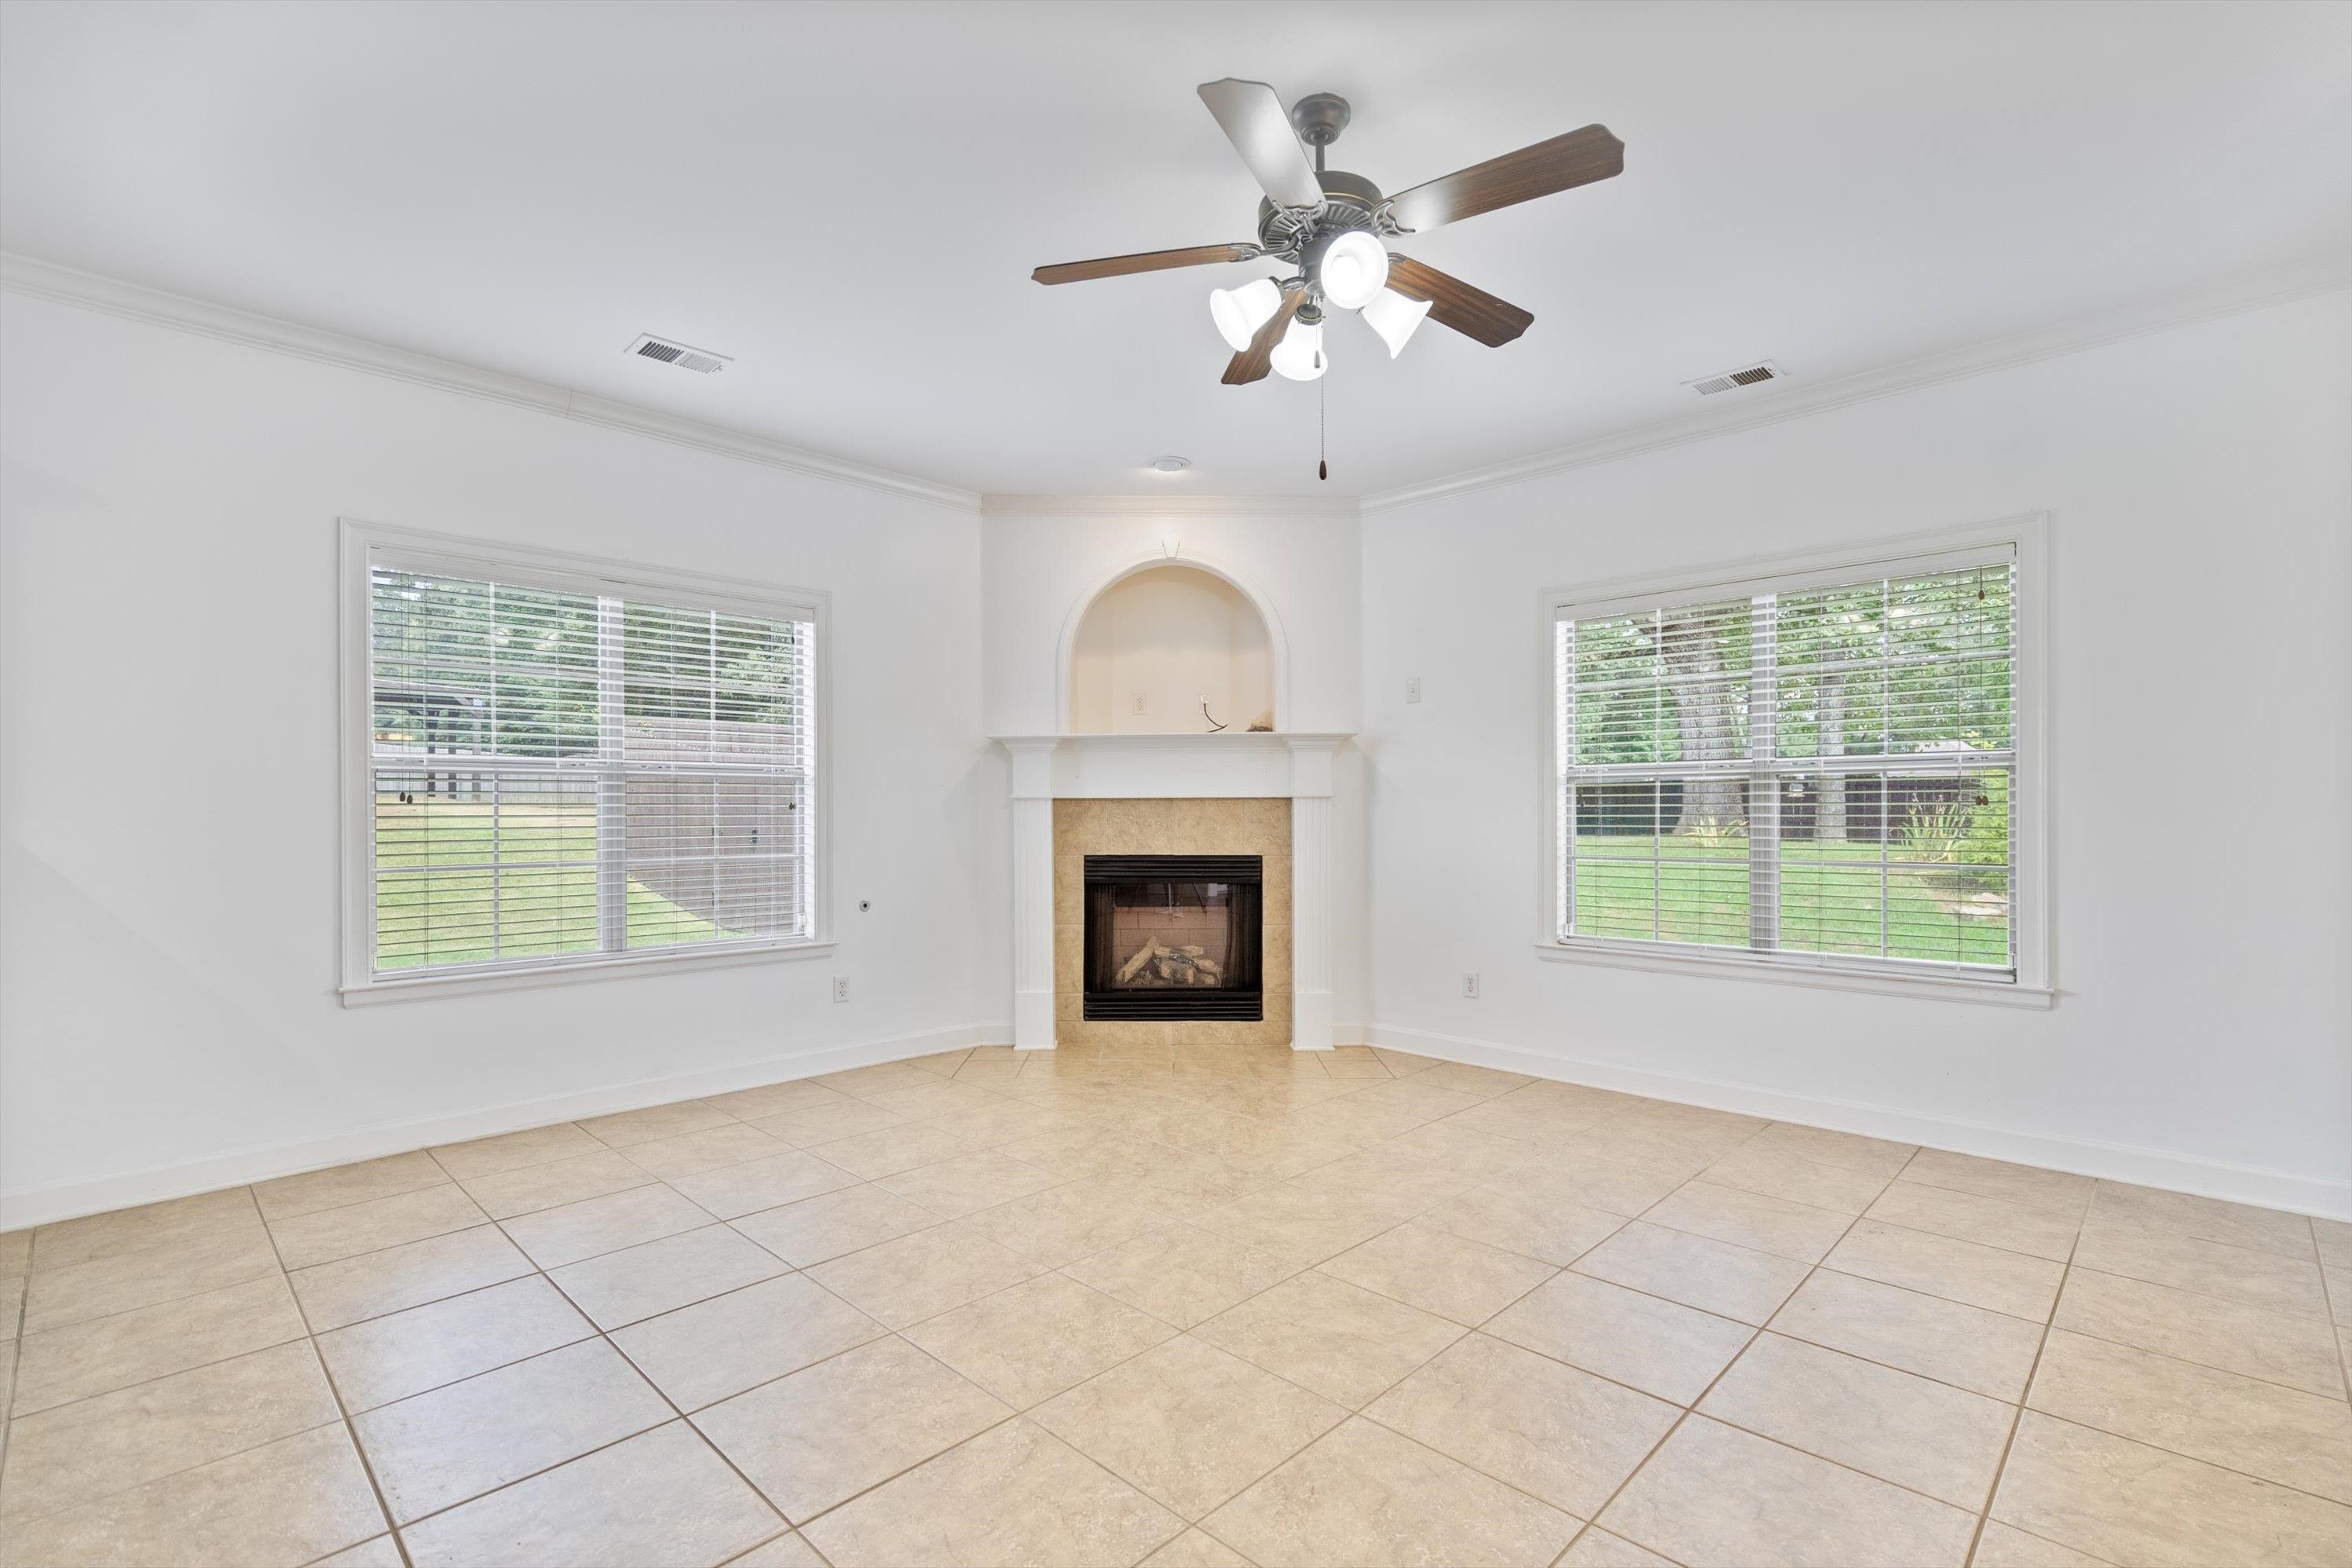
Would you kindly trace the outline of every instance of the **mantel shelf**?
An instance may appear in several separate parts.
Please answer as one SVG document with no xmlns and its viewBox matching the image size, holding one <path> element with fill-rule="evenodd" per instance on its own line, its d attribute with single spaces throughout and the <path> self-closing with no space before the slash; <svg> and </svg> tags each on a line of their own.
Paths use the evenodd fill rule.
<svg viewBox="0 0 2352 1568">
<path fill-rule="evenodd" d="M 1035 735 L 999 735 L 989 737 L 1008 748 L 1039 749 L 1065 746 L 1078 747 L 1146 747 L 1158 746 L 1213 747 L 1243 745 L 1273 748 L 1298 745 L 1333 747 L 1354 738 L 1354 732 L 1241 731 L 1229 730 L 1217 732 L 1095 732 Z"/>
<path fill-rule="evenodd" d="M 1264 732 L 1226 733 L 1114 733 L 994 737 L 1012 758 L 1012 795 L 1017 799 L 1139 799 L 1327 797 L 1332 793 L 1335 756 L 1353 737 L 1341 732 Z"/>
</svg>

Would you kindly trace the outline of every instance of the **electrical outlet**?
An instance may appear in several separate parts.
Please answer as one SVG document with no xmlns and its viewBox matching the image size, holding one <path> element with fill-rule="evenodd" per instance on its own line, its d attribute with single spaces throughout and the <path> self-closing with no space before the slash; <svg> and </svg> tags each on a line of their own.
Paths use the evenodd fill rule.
<svg viewBox="0 0 2352 1568">
<path fill-rule="evenodd" d="M 1132 695 L 1132 714 L 1139 716 L 1147 713 L 1147 702 L 1145 694 L 1139 692 Z"/>
<path fill-rule="evenodd" d="M 1404 685 L 1404 701 L 1409 704 L 1416 704 L 1422 701 L 1422 682 L 1419 676 L 1406 678 Z"/>
<path fill-rule="evenodd" d="M 1475 972 L 1465 972 L 1462 977 L 1462 995 L 1466 999 L 1477 999 L 1480 994 L 1480 976 Z"/>
<path fill-rule="evenodd" d="M 846 1002 L 849 998 L 849 981 L 846 976 L 834 976 L 832 982 L 832 998 L 835 1003 Z"/>
</svg>

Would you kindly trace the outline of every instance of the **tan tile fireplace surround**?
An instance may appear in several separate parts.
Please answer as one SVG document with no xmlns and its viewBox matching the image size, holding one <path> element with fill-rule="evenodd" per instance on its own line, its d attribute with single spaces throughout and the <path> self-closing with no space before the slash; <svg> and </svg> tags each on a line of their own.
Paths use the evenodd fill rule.
<svg viewBox="0 0 2352 1568">
<path fill-rule="evenodd" d="M 1213 1044 L 1283 1045 L 1291 1042 L 1291 800 L 1281 798 L 1058 800 L 1053 802 L 1055 1029 L 1059 1043 L 1112 1045 Z M 1083 1016 L 1084 860 L 1087 854 L 1256 855 L 1263 860 L 1263 981 L 1265 1002 L 1263 1021 L 1086 1019 Z"/>
<path fill-rule="evenodd" d="M 1196 735 L 1118 734 L 997 737 L 1011 758 L 1014 1044 L 1024 1050 L 1052 1050 L 1059 1040 L 1076 1044 L 1288 1044 L 1304 1051 L 1332 1047 L 1332 801 L 1335 758 L 1351 737 L 1339 733 L 1261 732 Z M 1087 1020 L 1083 1016 L 1084 862 L 1087 855 L 1258 855 L 1263 862 L 1263 1020 Z"/>
</svg>

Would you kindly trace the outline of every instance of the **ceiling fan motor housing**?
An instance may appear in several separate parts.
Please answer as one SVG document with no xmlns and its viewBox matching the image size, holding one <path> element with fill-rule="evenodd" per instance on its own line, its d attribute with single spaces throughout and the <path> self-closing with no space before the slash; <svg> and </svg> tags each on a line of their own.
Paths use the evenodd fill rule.
<svg viewBox="0 0 2352 1568">
<path fill-rule="evenodd" d="M 1267 253 L 1288 259 L 1302 259 L 1310 248 L 1319 248 L 1339 235 L 1355 229 L 1376 230 L 1375 215 L 1384 197 L 1377 186 L 1363 176 L 1341 171 L 1321 171 L 1316 176 L 1325 195 L 1321 208 L 1310 213 L 1278 207 L 1269 199 L 1260 199 L 1258 231 L 1261 245 Z"/>
</svg>

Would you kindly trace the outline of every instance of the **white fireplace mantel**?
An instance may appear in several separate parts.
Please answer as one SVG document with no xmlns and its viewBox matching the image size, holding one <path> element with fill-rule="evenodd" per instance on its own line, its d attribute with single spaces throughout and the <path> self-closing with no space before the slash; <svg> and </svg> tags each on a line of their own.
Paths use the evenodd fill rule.
<svg viewBox="0 0 2352 1568">
<path fill-rule="evenodd" d="M 1332 1048 L 1331 818 L 1335 755 L 1352 737 L 1345 733 L 1228 732 L 1207 734 L 1099 734 L 994 737 L 1012 758 L 1014 998 L 1014 1045 L 1021 1050 L 1055 1047 L 1053 805 L 1055 799 L 1289 798 L 1292 801 L 1293 1047 L 1300 1051 Z"/>
</svg>

